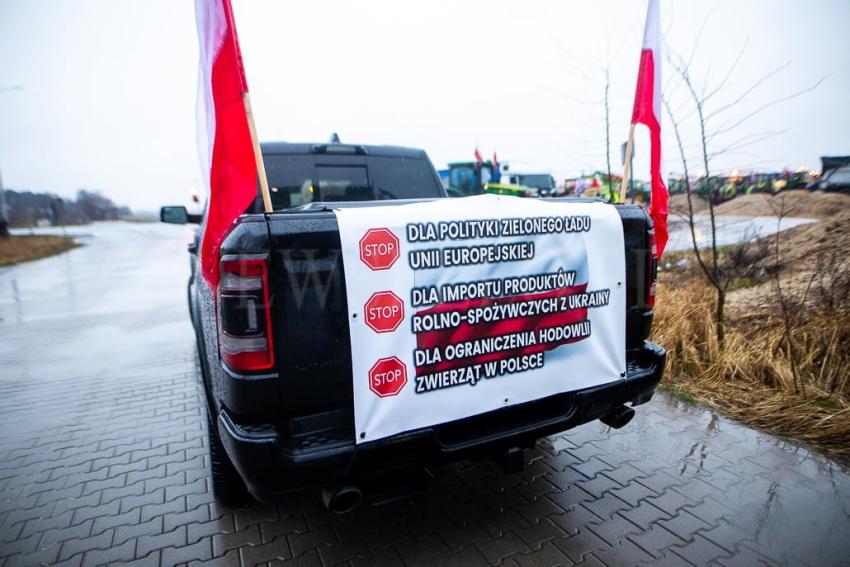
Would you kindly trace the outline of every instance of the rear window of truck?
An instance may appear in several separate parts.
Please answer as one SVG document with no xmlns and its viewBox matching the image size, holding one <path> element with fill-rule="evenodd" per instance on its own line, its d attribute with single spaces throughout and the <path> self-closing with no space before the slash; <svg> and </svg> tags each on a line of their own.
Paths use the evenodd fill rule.
<svg viewBox="0 0 850 567">
<path fill-rule="evenodd" d="M 311 202 L 358 201 L 396 199 L 431 198 L 443 196 L 442 189 L 428 161 L 422 159 L 402 157 L 371 156 L 349 160 L 342 160 L 338 163 L 326 163 L 326 159 L 318 160 L 312 155 L 267 155 L 265 161 L 273 207 L 278 210 L 301 206 Z"/>
</svg>

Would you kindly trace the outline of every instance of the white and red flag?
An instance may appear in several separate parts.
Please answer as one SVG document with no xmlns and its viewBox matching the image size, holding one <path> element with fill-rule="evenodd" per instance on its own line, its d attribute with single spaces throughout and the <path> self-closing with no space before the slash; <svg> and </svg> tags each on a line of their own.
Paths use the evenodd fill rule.
<svg viewBox="0 0 850 567">
<path fill-rule="evenodd" d="M 199 154 L 204 182 L 208 189 L 207 216 L 201 241 L 201 259 L 203 276 L 212 288 L 216 287 L 219 276 L 218 255 L 221 241 L 234 220 L 246 211 L 257 195 L 257 172 L 254 150 L 244 98 L 248 90 L 230 0 L 196 0 L 195 4 L 200 53 L 197 118 Z"/>
<path fill-rule="evenodd" d="M 481 154 L 477 145 L 476 145 L 474 153 L 474 157 L 476 161 L 476 162 L 480 164 L 484 162 L 483 158 Z"/>
<path fill-rule="evenodd" d="M 661 129 L 661 46 L 660 13 L 658 0 L 649 0 L 632 117 L 631 124 L 644 124 L 650 131 L 650 157 L 651 195 L 649 211 L 655 225 L 657 252 L 657 257 L 661 257 L 668 239 L 667 221 L 669 196 L 662 170 Z"/>
</svg>

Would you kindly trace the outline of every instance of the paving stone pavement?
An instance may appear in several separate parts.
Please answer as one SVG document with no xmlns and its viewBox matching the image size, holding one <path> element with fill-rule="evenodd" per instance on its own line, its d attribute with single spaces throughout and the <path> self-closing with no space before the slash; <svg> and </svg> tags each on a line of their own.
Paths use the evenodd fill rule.
<svg viewBox="0 0 850 567">
<path fill-rule="evenodd" d="M 218 505 L 211 496 L 202 398 L 182 287 L 186 276 L 183 228 L 115 223 L 85 227 L 84 247 L 58 257 L 0 271 L 0 567 L 43 565 L 93 566 L 98 565 L 461 565 L 541 566 L 546 565 L 850 565 L 850 475 L 841 465 L 803 448 L 741 426 L 705 410 L 661 396 L 641 408 L 632 424 L 616 432 L 596 422 L 540 441 L 524 471 L 506 475 L 493 464 L 464 462 L 438 469 L 427 495 L 379 507 L 363 506 L 348 516 L 334 516 L 323 510 L 315 493 L 297 495 L 275 505 L 248 504 L 232 510 Z"/>
</svg>

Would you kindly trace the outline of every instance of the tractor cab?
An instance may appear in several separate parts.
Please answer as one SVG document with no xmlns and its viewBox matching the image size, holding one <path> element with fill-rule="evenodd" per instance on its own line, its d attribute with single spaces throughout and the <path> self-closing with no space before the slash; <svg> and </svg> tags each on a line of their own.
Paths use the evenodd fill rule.
<svg viewBox="0 0 850 567">
<path fill-rule="evenodd" d="M 460 197 L 481 194 L 485 193 L 526 197 L 532 197 L 537 196 L 537 190 L 523 186 L 502 184 L 499 164 L 488 160 L 483 162 L 457 162 L 449 163 L 448 171 L 441 172 L 441 176 L 446 180 L 448 193 L 452 197 Z"/>
<path fill-rule="evenodd" d="M 463 196 L 476 195 L 484 193 L 483 187 L 493 179 L 493 163 L 489 161 L 487 162 L 455 162 L 449 164 L 449 168 L 448 183 L 451 196 Z"/>
</svg>

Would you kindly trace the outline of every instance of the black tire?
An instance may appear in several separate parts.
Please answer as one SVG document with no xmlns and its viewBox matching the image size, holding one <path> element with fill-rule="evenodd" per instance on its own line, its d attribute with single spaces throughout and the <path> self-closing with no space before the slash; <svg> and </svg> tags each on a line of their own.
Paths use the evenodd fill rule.
<svg viewBox="0 0 850 567">
<path fill-rule="evenodd" d="M 213 493 L 217 501 L 226 505 L 236 505 L 246 501 L 248 494 L 244 483 L 231 461 L 223 446 L 212 418 L 208 411 L 208 427 L 209 449 Z"/>
<path fill-rule="evenodd" d="M 193 326 L 193 330 L 196 326 L 195 320 L 194 305 L 192 299 L 192 291 L 191 287 L 194 283 L 190 280 L 189 284 L 187 286 L 187 305 L 191 322 Z"/>
</svg>

